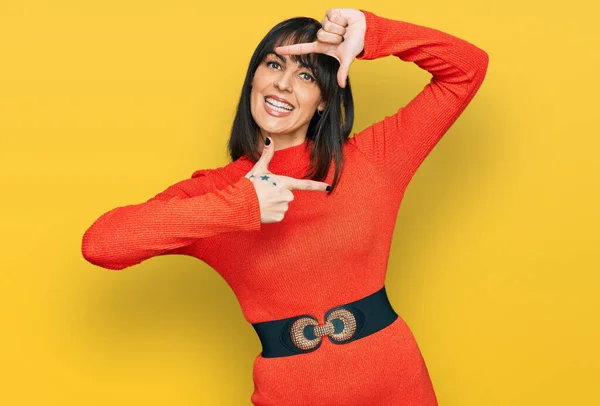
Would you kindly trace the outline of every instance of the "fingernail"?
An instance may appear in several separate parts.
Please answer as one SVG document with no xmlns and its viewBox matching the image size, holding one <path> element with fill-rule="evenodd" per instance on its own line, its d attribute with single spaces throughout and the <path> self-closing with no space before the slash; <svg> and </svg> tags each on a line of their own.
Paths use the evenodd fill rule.
<svg viewBox="0 0 600 406">
<path fill-rule="evenodd" d="M 341 42 L 344 42 L 344 36 L 342 36 L 342 38 Z"/>
<path fill-rule="evenodd" d="M 331 190 L 331 186 L 328 185 L 326 188 L 326 191 L 330 191 Z"/>
<path fill-rule="evenodd" d="M 269 144 L 270 146 L 271 141 L 269 137 L 267 137 L 266 140 L 265 144 L 268 146 Z"/>
</svg>

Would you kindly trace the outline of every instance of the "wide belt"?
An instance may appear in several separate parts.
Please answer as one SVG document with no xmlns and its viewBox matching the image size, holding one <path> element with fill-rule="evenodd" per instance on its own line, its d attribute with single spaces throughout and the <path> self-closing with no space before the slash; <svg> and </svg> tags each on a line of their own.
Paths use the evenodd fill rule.
<svg viewBox="0 0 600 406">
<path fill-rule="evenodd" d="M 295 355 L 314 351 L 321 346 L 323 336 L 327 336 L 330 341 L 335 344 L 345 344 L 368 336 L 386 327 L 396 320 L 398 316 L 392 307 L 387 296 L 385 286 L 378 291 L 359 300 L 332 308 L 325 313 L 325 324 L 320 326 L 316 317 L 307 314 L 276 320 L 256 323 L 252 324 L 258 335 L 262 345 L 262 357 L 271 358 Z"/>
</svg>

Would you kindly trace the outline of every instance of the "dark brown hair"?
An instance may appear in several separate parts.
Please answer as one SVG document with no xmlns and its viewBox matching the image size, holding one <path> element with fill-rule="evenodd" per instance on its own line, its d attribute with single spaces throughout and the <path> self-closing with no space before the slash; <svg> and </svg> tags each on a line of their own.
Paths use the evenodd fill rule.
<svg viewBox="0 0 600 406">
<path fill-rule="evenodd" d="M 304 177 L 319 181 L 323 181 L 328 173 L 332 158 L 335 162 L 335 173 L 332 185 L 332 192 L 339 181 L 343 167 L 343 159 L 344 143 L 348 140 L 354 121 L 354 108 L 349 76 L 345 87 L 341 88 L 337 82 L 337 73 L 340 66 L 338 60 L 328 55 L 316 53 L 303 55 L 288 55 L 293 61 L 307 65 L 313 72 L 321 93 L 321 99 L 327 104 L 321 116 L 316 111 L 309 124 L 306 136 L 314 145 L 310 157 L 311 163 L 309 171 Z M 228 144 L 228 152 L 233 162 L 244 155 L 255 162 L 261 157 L 255 141 L 260 130 L 251 113 L 251 103 L 250 98 L 252 81 L 257 68 L 264 58 L 278 46 L 299 43 L 308 43 L 316 41 L 318 31 L 322 26 L 316 19 L 305 17 L 297 17 L 283 21 L 272 28 L 260 42 L 251 58 L 234 119 Z"/>
</svg>

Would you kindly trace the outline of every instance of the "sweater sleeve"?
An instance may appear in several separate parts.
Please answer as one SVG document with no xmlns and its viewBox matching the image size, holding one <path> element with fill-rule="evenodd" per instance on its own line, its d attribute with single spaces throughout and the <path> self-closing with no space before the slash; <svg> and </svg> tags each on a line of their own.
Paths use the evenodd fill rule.
<svg viewBox="0 0 600 406">
<path fill-rule="evenodd" d="M 114 208 L 98 218 L 83 235 L 82 244 L 82 253 L 85 259 L 91 263 L 108 269 L 119 270 L 139 263 L 154 256 L 178 253 L 199 239 L 210 237 L 223 233 L 238 231 L 259 231 L 261 227 L 259 202 L 252 182 L 243 176 L 236 182 L 218 190 L 213 186 L 209 176 L 210 170 L 195 171 L 191 178 L 175 184 L 143 203 Z"/>
<path fill-rule="evenodd" d="M 478 90 L 486 74 L 489 58 L 486 52 L 466 41 L 437 30 L 401 21 L 392 20 L 377 16 L 371 12 L 360 10 L 366 17 L 366 28 L 364 50 L 355 58 L 363 60 L 368 60 L 393 55 L 404 61 L 413 62 L 433 75 L 430 81 L 406 106 L 402 107 L 393 115 L 389 116 L 354 135 L 348 142 L 365 154 L 372 163 L 393 182 L 395 190 L 403 190 L 425 158 L 468 105 Z"/>
</svg>

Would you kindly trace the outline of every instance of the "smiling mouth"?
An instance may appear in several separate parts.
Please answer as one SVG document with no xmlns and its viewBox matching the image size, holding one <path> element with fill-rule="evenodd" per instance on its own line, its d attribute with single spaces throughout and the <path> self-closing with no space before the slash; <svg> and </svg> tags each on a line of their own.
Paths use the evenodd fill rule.
<svg viewBox="0 0 600 406">
<path fill-rule="evenodd" d="M 272 109 L 279 112 L 283 113 L 287 113 L 293 111 L 294 107 L 286 103 L 280 102 L 269 97 L 265 97 L 264 100 L 267 105 Z"/>
</svg>

